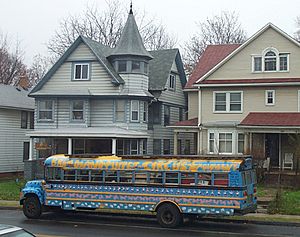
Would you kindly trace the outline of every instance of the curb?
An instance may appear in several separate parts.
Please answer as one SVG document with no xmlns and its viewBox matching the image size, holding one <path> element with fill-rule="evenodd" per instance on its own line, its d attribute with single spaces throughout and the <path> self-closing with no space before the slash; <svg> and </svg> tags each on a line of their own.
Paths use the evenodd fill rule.
<svg viewBox="0 0 300 237">
<path fill-rule="evenodd" d="M 215 222 L 232 223 L 249 224 L 266 225 L 270 225 L 287 226 L 293 226 L 300 227 L 300 222 L 288 222 L 272 221 L 254 220 L 245 220 L 227 219 L 223 219 L 207 218 L 203 218 L 198 221 L 204 220 L 207 221 Z"/>
</svg>

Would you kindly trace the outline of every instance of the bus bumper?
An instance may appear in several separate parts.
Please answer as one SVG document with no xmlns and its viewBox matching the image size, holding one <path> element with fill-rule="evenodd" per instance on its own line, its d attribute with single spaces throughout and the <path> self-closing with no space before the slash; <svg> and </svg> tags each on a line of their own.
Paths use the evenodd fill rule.
<svg viewBox="0 0 300 237">
<path fill-rule="evenodd" d="M 250 206 L 242 209 L 236 210 L 235 209 L 235 214 L 238 215 L 244 215 L 250 213 L 255 213 L 257 209 L 257 204 L 254 204 Z"/>
</svg>

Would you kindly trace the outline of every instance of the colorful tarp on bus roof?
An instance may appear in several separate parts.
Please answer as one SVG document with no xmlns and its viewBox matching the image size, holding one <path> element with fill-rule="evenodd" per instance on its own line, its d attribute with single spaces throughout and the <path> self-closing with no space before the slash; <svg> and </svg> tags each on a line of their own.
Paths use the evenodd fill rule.
<svg viewBox="0 0 300 237">
<path fill-rule="evenodd" d="M 197 160 L 193 159 L 192 160 L 184 159 L 157 159 L 153 160 L 125 159 L 115 156 L 105 156 L 93 159 L 75 158 L 70 158 L 63 156 L 53 156 L 46 159 L 45 164 L 46 167 L 61 167 L 66 169 L 70 168 L 75 169 L 93 169 L 116 170 L 134 170 L 157 171 L 166 171 L 199 172 L 211 172 L 213 171 L 226 172 L 238 170 L 244 160 L 207 160 L 201 159 Z"/>
</svg>

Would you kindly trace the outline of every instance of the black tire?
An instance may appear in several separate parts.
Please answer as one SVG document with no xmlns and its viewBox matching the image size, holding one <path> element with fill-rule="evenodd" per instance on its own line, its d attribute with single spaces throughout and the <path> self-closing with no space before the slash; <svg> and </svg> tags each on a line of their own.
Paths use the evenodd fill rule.
<svg viewBox="0 0 300 237">
<path fill-rule="evenodd" d="M 157 219 L 159 223 L 162 227 L 168 228 L 172 228 L 177 227 L 183 223 L 183 217 L 179 210 L 175 205 L 168 203 L 160 205 L 157 211 Z"/>
<path fill-rule="evenodd" d="M 42 208 L 39 199 L 35 196 L 30 196 L 25 198 L 23 205 L 23 212 L 26 217 L 30 219 L 36 219 L 40 217 L 42 212 Z"/>
</svg>

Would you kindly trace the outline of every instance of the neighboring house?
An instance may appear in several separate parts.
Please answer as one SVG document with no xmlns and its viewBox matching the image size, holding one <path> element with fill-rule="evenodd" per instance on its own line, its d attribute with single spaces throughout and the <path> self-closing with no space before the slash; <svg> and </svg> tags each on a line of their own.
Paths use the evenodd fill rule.
<svg viewBox="0 0 300 237">
<path fill-rule="evenodd" d="M 173 130 L 165 126 L 183 119 L 187 108 L 185 95 L 183 89 L 186 83 L 186 79 L 180 54 L 178 49 L 168 49 L 148 52 L 144 46 L 131 10 L 120 39 L 115 48 L 110 48 L 80 35 L 60 59 L 53 66 L 37 86 L 31 91 L 30 96 L 35 98 L 35 130 L 29 133 L 31 144 L 31 154 L 30 159 L 43 158 L 55 153 L 76 154 L 84 153 L 99 154 L 111 153 L 120 155 L 171 154 L 173 150 Z M 192 153 L 192 144 L 184 141 L 182 147 L 186 144 L 186 153 Z M 191 149 L 187 152 L 188 144 Z"/>
<path fill-rule="evenodd" d="M 282 167 L 286 169 L 292 169 L 296 166 L 295 153 L 297 144 L 290 139 L 300 132 L 300 45 L 297 41 L 275 26 L 269 23 L 241 45 L 212 45 L 207 47 L 185 88 L 188 94 L 188 106 L 189 120 L 176 123 L 173 127 L 176 135 L 188 131 L 197 135 L 196 141 L 198 154 L 251 154 L 262 163 L 269 157 L 271 167 Z"/>
<path fill-rule="evenodd" d="M 29 137 L 26 137 L 26 133 L 33 129 L 34 123 L 33 124 L 34 99 L 28 97 L 28 91 L 13 86 L 0 84 L 0 96 L 1 94 L 0 103 L 0 176 L 4 176 L 15 173 L 23 172 L 24 168 L 24 160 L 28 160 L 29 156 Z"/>
</svg>

